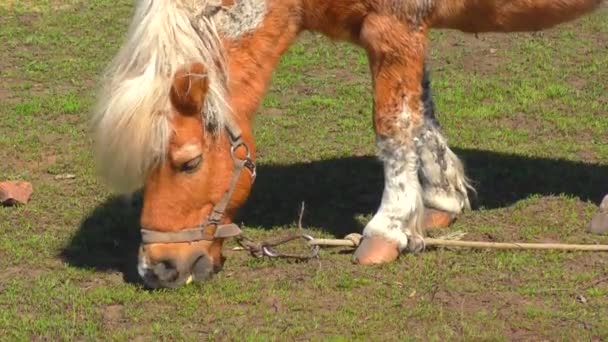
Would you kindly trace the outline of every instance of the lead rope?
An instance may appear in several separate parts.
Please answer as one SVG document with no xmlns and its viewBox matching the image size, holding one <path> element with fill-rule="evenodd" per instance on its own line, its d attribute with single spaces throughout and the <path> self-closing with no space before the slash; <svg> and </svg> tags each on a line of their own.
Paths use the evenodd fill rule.
<svg viewBox="0 0 608 342">
<path fill-rule="evenodd" d="M 308 246 L 310 249 L 310 253 L 305 255 L 279 252 L 274 249 L 275 247 L 297 239 L 303 239 L 309 242 L 315 240 L 311 235 L 303 232 L 302 223 L 302 219 L 304 211 L 304 202 L 302 202 L 302 206 L 300 211 L 298 223 L 298 233 L 290 233 L 283 237 L 266 241 L 256 242 L 248 238 L 242 234 L 235 238 L 240 247 L 236 247 L 232 250 L 245 250 L 249 252 L 251 256 L 258 258 L 264 257 L 275 258 L 281 258 L 294 259 L 298 261 L 302 261 L 311 259 L 315 259 L 319 257 L 320 249 L 321 246 Z"/>
<path fill-rule="evenodd" d="M 320 247 L 338 247 L 357 248 L 361 241 L 363 235 L 356 233 L 349 234 L 342 239 L 318 239 L 307 233 L 292 233 L 283 237 L 274 239 L 269 241 L 255 242 L 241 235 L 235 239 L 242 246 L 232 250 L 248 250 L 253 257 L 287 258 L 305 260 L 319 257 Z M 487 249 L 536 250 L 584 251 L 604 252 L 608 251 L 608 245 L 544 243 L 495 242 L 477 241 L 468 241 L 451 239 L 449 236 L 445 238 L 425 238 L 424 241 L 426 247 L 465 248 Z M 306 244 L 311 250 L 310 255 L 300 255 L 277 252 L 272 248 L 277 246 L 300 238 L 306 240 Z"/>
<path fill-rule="evenodd" d="M 254 257 L 259 258 L 263 257 L 295 259 L 295 260 L 302 261 L 319 257 L 320 246 L 316 245 L 309 245 L 311 250 L 310 254 L 304 255 L 280 252 L 276 251 L 273 247 L 275 247 L 297 239 L 303 239 L 309 242 L 315 240 L 310 234 L 296 234 L 292 233 L 280 238 L 267 241 L 255 242 L 242 235 L 236 237 L 237 243 L 242 247 L 233 249 L 236 250 L 247 250 Z"/>
</svg>

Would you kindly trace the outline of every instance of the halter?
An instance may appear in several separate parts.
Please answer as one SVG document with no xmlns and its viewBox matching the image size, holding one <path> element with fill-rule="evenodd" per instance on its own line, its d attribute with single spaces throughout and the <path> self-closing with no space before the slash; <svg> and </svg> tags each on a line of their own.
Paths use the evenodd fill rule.
<svg viewBox="0 0 608 342">
<path fill-rule="evenodd" d="M 233 169 L 233 175 L 228 189 L 221 200 L 214 206 L 211 213 L 199 226 L 174 232 L 162 232 L 145 229 L 141 229 L 142 244 L 165 243 L 174 243 L 193 242 L 202 240 L 213 241 L 216 239 L 234 237 L 241 234 L 240 228 L 235 223 L 225 224 L 220 224 L 226 208 L 233 193 L 243 168 L 247 168 L 251 172 L 253 182 L 256 176 L 256 168 L 255 163 L 251 160 L 249 148 L 242 139 L 242 133 L 239 127 L 230 119 L 226 124 L 226 129 L 229 135 L 231 148 L 230 150 L 232 159 L 234 164 Z M 245 147 L 247 153 L 245 159 L 239 159 L 234 152 L 241 146 Z M 216 228 L 214 234 L 208 231 L 215 226 Z"/>
</svg>

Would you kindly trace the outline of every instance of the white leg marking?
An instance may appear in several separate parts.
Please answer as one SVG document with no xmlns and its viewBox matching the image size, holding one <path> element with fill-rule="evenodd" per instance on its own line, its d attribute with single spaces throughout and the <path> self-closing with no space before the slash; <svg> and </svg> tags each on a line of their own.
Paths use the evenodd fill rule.
<svg viewBox="0 0 608 342">
<path fill-rule="evenodd" d="M 420 224 L 422 205 L 421 189 L 417 175 L 417 157 L 415 152 L 402 146 L 397 147 L 389 141 L 379 141 L 381 157 L 384 162 L 385 185 L 380 208 L 362 232 L 364 236 L 380 236 L 390 240 L 398 242 L 400 250 L 407 248 L 410 244 L 420 237 Z"/>
<path fill-rule="evenodd" d="M 420 182 L 418 176 L 418 157 L 413 143 L 406 143 L 413 130 L 411 120 L 412 114 L 407 106 L 401 116 L 398 129 L 404 133 L 403 139 L 379 137 L 377 142 L 380 158 L 384 163 L 385 184 L 381 204 L 377 212 L 364 229 L 363 236 L 379 236 L 397 242 L 401 251 L 407 248 L 412 251 L 419 251 L 423 246 L 421 223 L 423 207 Z"/>
<path fill-rule="evenodd" d="M 419 172 L 420 180 L 423 187 L 423 195 L 425 204 L 436 209 L 444 210 L 454 213 L 460 213 L 462 210 L 470 208 L 467 189 L 472 189 L 464 173 L 464 169 L 459 159 L 449 148 L 442 135 L 438 130 L 425 128 L 417 140 L 417 148 L 420 159 L 421 165 Z"/>
</svg>

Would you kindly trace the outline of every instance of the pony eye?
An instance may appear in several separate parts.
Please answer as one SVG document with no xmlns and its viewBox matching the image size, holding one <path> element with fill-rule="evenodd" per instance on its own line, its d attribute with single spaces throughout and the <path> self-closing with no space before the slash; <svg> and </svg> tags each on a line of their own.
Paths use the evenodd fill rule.
<svg viewBox="0 0 608 342">
<path fill-rule="evenodd" d="M 186 162 L 180 166 L 180 171 L 188 173 L 191 173 L 197 170 L 200 165 L 202 160 L 202 156 L 199 156 Z"/>
</svg>

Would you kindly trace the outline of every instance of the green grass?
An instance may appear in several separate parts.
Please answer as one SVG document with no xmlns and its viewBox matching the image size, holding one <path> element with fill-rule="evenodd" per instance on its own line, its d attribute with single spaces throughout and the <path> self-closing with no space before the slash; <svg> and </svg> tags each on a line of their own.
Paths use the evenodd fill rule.
<svg viewBox="0 0 608 342">
<path fill-rule="evenodd" d="M 25 179 L 34 183 L 35 194 L 27 207 L 0 208 L 0 335 L 2 340 L 47 340 L 204 339 L 263 341 L 304 339 L 321 341 L 380 340 L 509 340 L 516 339 L 587 340 L 608 338 L 608 283 L 586 286 L 608 273 L 608 260 L 603 254 L 577 253 L 449 250 L 430 250 L 419 255 L 405 255 L 393 264 L 374 267 L 352 266 L 349 255 L 324 250 L 319 261 L 296 263 L 280 260 L 256 260 L 226 247 L 228 262 L 213 281 L 172 290 L 146 291 L 136 282 L 131 265 L 136 248 L 137 210 L 123 206 L 95 177 L 87 121 L 100 72 L 118 48 L 131 13 L 130 1 L 67 1 L 9 1 L 0 7 L 0 132 L 0 179 Z M 591 236 L 584 231 L 600 199 L 608 190 L 608 95 L 608 27 L 606 8 L 591 16 L 540 34 L 485 35 L 473 36 L 447 31 L 433 31 L 429 59 L 439 118 L 454 150 L 462 157 L 479 193 L 473 211 L 461 215 L 452 229 L 466 231 L 468 239 L 535 242 L 608 243 L 608 237 Z M 382 187 L 382 168 L 374 159 L 370 82 L 365 55 L 355 47 L 307 34 L 284 56 L 255 124 L 260 170 L 254 192 L 241 217 L 247 234 L 262 239 L 295 228 L 300 202 L 306 201 L 304 224 L 317 236 L 340 236 L 360 230 L 379 204 Z M 74 180 L 55 180 L 55 174 L 74 173 Z"/>
</svg>

